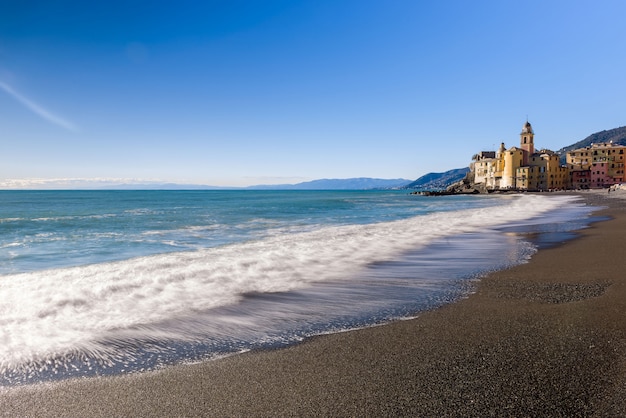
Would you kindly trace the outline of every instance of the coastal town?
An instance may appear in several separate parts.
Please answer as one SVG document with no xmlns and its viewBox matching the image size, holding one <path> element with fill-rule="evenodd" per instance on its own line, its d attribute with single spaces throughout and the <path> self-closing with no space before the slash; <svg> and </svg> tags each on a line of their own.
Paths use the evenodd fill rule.
<svg viewBox="0 0 626 418">
<path fill-rule="evenodd" d="M 448 191 L 458 193 L 484 193 L 496 191 L 541 191 L 593 189 L 608 188 L 609 190 L 619 188 L 624 181 L 624 159 L 626 146 L 612 143 L 594 143 L 587 147 L 573 150 L 566 153 L 565 163 L 561 160 L 561 155 L 553 151 L 545 149 L 535 150 L 534 133 L 531 123 L 526 121 L 520 134 L 520 144 L 507 149 L 503 142 L 497 151 L 482 151 L 474 155 L 470 167 L 470 171 L 464 180 L 450 187 Z"/>
</svg>

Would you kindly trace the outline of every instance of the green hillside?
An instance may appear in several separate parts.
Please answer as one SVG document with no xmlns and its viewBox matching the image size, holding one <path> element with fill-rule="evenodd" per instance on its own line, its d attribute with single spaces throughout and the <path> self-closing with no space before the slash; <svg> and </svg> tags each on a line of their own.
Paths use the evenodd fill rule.
<svg viewBox="0 0 626 418">
<path fill-rule="evenodd" d="M 443 190 L 452 184 L 461 180 L 466 176 L 469 171 L 469 168 L 452 169 L 442 173 L 429 173 L 423 176 L 406 186 L 406 188 L 424 190 Z"/>
</svg>

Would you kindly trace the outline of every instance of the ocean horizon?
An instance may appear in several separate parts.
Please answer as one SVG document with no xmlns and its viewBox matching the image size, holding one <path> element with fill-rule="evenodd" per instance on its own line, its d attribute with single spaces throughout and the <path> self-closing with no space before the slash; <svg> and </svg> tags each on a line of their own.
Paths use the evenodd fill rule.
<svg viewBox="0 0 626 418">
<path fill-rule="evenodd" d="M 471 294 L 474 281 L 487 273 L 525 262 L 542 246 L 560 242 L 591 222 L 591 207 L 568 193 L 426 197 L 393 190 L 359 191 L 82 191 L 0 191 L 0 385 L 7 386 L 70 378 L 140 372 L 179 363 L 200 361 L 260 348 L 272 348 L 296 343 L 310 336 L 372 326 L 410 317 Z"/>
</svg>

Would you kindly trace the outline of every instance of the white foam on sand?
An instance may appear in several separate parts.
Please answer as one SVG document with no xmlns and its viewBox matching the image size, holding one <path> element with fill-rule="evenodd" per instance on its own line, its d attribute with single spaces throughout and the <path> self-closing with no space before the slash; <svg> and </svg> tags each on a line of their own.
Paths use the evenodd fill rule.
<svg viewBox="0 0 626 418">
<path fill-rule="evenodd" d="M 116 341 L 184 339 L 196 337 L 176 327 L 155 327 L 151 325 L 171 321 L 213 308 L 237 304 L 245 294 L 283 292 L 305 287 L 314 282 L 321 282 L 354 276 L 372 263 L 391 260 L 399 254 L 425 245 L 441 237 L 479 230 L 537 216 L 572 202 L 572 196 L 523 195 L 507 197 L 503 206 L 431 214 L 387 223 L 330 227 L 302 233 L 276 235 L 261 240 L 196 251 L 142 257 L 125 261 L 0 276 L 0 371 L 33 368 L 62 367 L 53 364 L 51 359 L 73 353 L 86 353 L 91 357 L 104 360 L 119 358 L 124 344 L 110 344 Z M 251 325 L 238 323 L 247 319 L 240 317 L 229 318 L 231 327 Z"/>
</svg>

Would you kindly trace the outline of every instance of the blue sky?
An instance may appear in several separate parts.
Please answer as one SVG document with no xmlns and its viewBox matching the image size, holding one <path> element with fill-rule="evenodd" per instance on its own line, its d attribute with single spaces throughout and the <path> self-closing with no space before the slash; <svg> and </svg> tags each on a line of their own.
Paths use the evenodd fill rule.
<svg viewBox="0 0 626 418">
<path fill-rule="evenodd" d="M 363 0 L 167 1 L 57 1 L 0 0 L 0 187 L 86 180 L 160 181 L 232 186 L 291 183 L 321 178 L 379 177 L 416 179 L 423 174 L 467 166 L 476 151 L 516 145 L 526 116 L 534 126 L 536 146 L 556 150 L 598 131 L 626 125 L 626 2 L 622 0 L 566 1 Z"/>
</svg>

